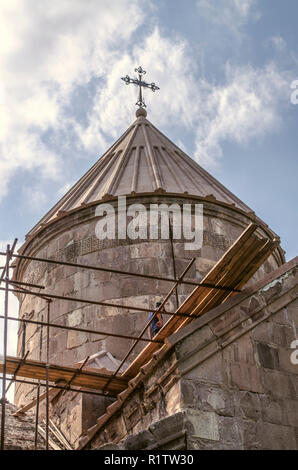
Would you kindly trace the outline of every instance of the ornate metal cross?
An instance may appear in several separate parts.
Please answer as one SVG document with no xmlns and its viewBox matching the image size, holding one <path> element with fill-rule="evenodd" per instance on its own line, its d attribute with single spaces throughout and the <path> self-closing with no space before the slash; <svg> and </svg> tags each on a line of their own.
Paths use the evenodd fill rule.
<svg viewBox="0 0 298 470">
<path fill-rule="evenodd" d="M 144 100 L 142 91 L 142 87 L 146 88 L 150 88 L 153 92 L 160 89 L 160 88 L 153 83 L 149 84 L 142 80 L 142 75 L 143 75 L 147 74 L 146 73 L 145 69 L 144 71 L 140 65 L 138 68 L 135 68 L 135 72 L 137 72 L 140 78 L 136 79 L 130 78 L 127 74 L 126 76 L 121 78 L 124 82 L 128 85 L 132 83 L 138 86 L 139 86 L 139 91 L 138 100 L 135 104 L 141 108 L 147 107 Z"/>
</svg>

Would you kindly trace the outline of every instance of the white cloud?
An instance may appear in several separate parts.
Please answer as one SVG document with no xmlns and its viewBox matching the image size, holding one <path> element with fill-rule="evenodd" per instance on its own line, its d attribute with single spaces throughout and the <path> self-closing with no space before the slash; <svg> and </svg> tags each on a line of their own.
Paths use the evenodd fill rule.
<svg viewBox="0 0 298 470">
<path fill-rule="evenodd" d="M 205 106 L 202 110 L 201 123 L 197 128 L 196 149 L 195 156 L 198 161 L 208 167 L 215 166 L 222 155 L 221 145 L 224 141 L 235 142 L 242 144 L 273 131 L 280 125 L 279 108 L 282 99 L 286 100 L 288 92 L 288 79 L 272 64 L 261 68 L 255 68 L 251 66 L 233 67 L 227 64 L 226 71 L 226 84 L 209 87 L 205 97 Z"/>
<path fill-rule="evenodd" d="M 119 137 L 119 132 L 124 130 L 125 122 L 128 126 L 134 117 L 135 103 L 137 99 L 138 88 L 133 85 L 126 86 L 119 78 L 125 75 L 136 76 L 134 70 L 136 66 L 141 65 L 147 72 L 145 79 L 148 83 L 155 82 L 161 89 L 154 93 L 150 90 L 145 90 L 145 101 L 148 106 L 148 118 L 158 125 L 176 123 L 179 115 L 179 124 L 188 127 L 192 127 L 193 117 L 199 110 L 199 96 L 196 91 L 197 88 L 194 75 L 195 67 L 192 61 L 187 42 L 180 38 L 171 39 L 161 35 L 157 26 L 142 44 L 133 47 L 130 55 L 119 56 L 112 64 L 106 76 L 104 88 L 98 87 L 94 101 L 94 105 L 88 116 L 89 124 L 86 128 L 77 124 L 77 130 L 85 147 L 89 149 L 98 149 L 100 136 L 102 145 L 106 146 L 103 133 L 111 135 L 115 138 Z"/>
<path fill-rule="evenodd" d="M 49 131 L 59 132 L 77 123 L 67 117 L 64 108 L 70 104 L 73 91 L 80 85 L 87 86 L 94 76 L 103 77 L 108 73 L 110 65 L 117 57 L 117 49 L 121 46 L 125 45 L 144 18 L 139 1 L 119 0 L 111 2 L 107 0 L 89 0 L 87 4 L 80 0 L 44 0 L 40 3 L 33 0 L 2 0 L 0 4 L 0 59 L 1 81 L 0 124 L 0 162 L 1 166 L 0 189 L 0 198 L 6 194 L 9 182 L 18 169 L 35 170 L 47 178 L 62 179 L 63 164 L 59 158 L 60 148 L 52 148 L 47 142 L 45 133 Z"/>
<path fill-rule="evenodd" d="M 38 211 L 42 208 L 46 209 L 46 205 L 48 200 L 46 195 L 43 190 L 43 188 L 38 185 L 35 187 L 24 187 L 23 190 L 23 195 L 22 202 L 23 206 L 34 213 L 34 212 Z"/>
<path fill-rule="evenodd" d="M 282 36 L 278 35 L 277 35 L 269 38 L 266 42 L 266 44 L 270 44 L 279 52 L 283 51 L 285 50 L 287 46 L 286 42 Z"/>
<path fill-rule="evenodd" d="M 226 28 L 231 32 L 235 34 L 239 37 L 242 26 L 251 20 L 255 21 L 260 18 L 260 13 L 256 8 L 257 0 L 197 0 L 197 6 L 199 15 L 203 17 L 212 23 L 218 26 L 222 26 Z"/>
</svg>

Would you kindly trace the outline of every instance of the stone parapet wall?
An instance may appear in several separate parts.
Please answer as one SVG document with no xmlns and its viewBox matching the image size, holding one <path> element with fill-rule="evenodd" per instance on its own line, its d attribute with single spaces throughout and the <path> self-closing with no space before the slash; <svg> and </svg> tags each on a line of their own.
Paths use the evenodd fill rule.
<svg viewBox="0 0 298 470">
<path fill-rule="evenodd" d="M 5 424 L 4 447 L 5 450 L 34 450 L 35 446 L 35 418 L 32 414 L 16 417 L 12 414 L 17 411 L 17 407 L 10 403 L 7 403 L 5 417 L 6 417 Z M 37 446 L 37 450 L 45 450 L 45 441 L 42 436 L 38 435 Z"/>
</svg>

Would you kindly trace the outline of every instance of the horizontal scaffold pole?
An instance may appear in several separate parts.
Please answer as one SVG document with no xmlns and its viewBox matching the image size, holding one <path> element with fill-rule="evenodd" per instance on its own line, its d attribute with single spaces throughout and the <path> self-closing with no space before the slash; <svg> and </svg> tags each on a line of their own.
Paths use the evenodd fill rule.
<svg viewBox="0 0 298 470">
<path fill-rule="evenodd" d="M 129 272 L 110 268 L 81 264 L 74 263 L 44 258 L 36 257 L 25 255 L 12 254 L 12 256 L 19 259 L 23 259 L 32 261 L 36 261 L 61 265 L 80 268 L 112 273 L 117 274 L 128 276 L 133 276 L 137 277 L 157 280 L 170 282 L 174 282 L 177 280 L 173 278 L 168 278 L 160 276 L 154 275 L 145 274 Z M 184 279 L 181 283 L 194 286 L 200 286 L 215 289 L 224 290 L 236 292 L 239 292 L 239 290 L 231 287 L 211 284 L 212 283 L 202 283 L 190 280 Z M 0 255 L 5 255 L 6 253 L 0 251 Z"/>
<path fill-rule="evenodd" d="M 120 338 L 124 339 L 133 340 L 138 339 L 135 336 L 125 335 L 114 333 L 103 331 L 87 329 L 75 327 L 66 326 L 53 323 L 49 323 L 41 321 L 12 317 L 6 318 L 10 321 L 14 321 L 44 326 L 49 326 L 52 328 L 58 328 L 68 330 L 81 332 L 100 335 L 105 336 L 111 336 Z M 142 341 L 148 342 L 163 343 L 163 341 L 145 338 L 142 338 Z M 4 318 L 4 316 L 0 316 L 0 320 Z"/>
</svg>

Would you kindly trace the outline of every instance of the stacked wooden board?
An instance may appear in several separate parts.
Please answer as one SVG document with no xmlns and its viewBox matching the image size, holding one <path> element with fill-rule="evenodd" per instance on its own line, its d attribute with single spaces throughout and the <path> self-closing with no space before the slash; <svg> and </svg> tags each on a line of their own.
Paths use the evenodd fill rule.
<svg viewBox="0 0 298 470">
<path fill-rule="evenodd" d="M 237 289 L 241 288 L 254 274 L 278 245 L 279 239 L 272 240 L 257 237 L 254 233 L 258 228 L 257 224 L 251 223 L 229 249 L 202 280 L 201 282 Z M 194 318 L 188 318 L 176 316 L 172 316 L 154 338 L 155 339 L 164 341 L 167 337 L 180 329 L 197 317 L 217 306 L 228 299 L 231 295 L 235 295 L 235 292 L 201 286 L 197 286 L 189 296 L 177 310 L 176 313 L 187 313 Z M 149 343 L 141 352 L 125 371 L 122 375 L 123 378 L 131 379 L 137 374 L 141 366 L 145 364 L 152 358 L 152 354 L 161 347 L 157 343 Z"/>
<path fill-rule="evenodd" d="M 49 368 L 49 383 L 57 383 L 63 380 L 66 384 L 75 376 L 71 383 L 75 387 L 79 387 L 96 390 L 102 390 L 107 382 L 110 378 L 109 374 L 93 371 L 95 370 L 80 370 L 77 368 L 51 364 Z M 17 376 L 39 380 L 46 380 L 46 363 L 26 359 L 20 366 L 17 372 Z M 108 391 L 115 396 L 126 388 L 128 383 L 127 379 L 119 377 L 113 377 L 110 381 Z M 13 375 L 20 363 L 21 358 L 8 356 L 6 362 L 6 373 Z M 3 362 L 0 362 L 0 374 L 3 370 Z"/>
<path fill-rule="evenodd" d="M 46 399 L 47 392 L 45 392 L 41 394 L 40 395 L 38 399 L 36 398 L 34 399 L 30 402 L 18 409 L 13 414 L 13 416 L 21 416 L 35 406 L 39 400 L 39 403 Z M 60 392 L 61 394 L 61 389 L 54 388 L 50 388 L 48 396 L 49 398 L 49 402 L 51 402 Z"/>
</svg>

